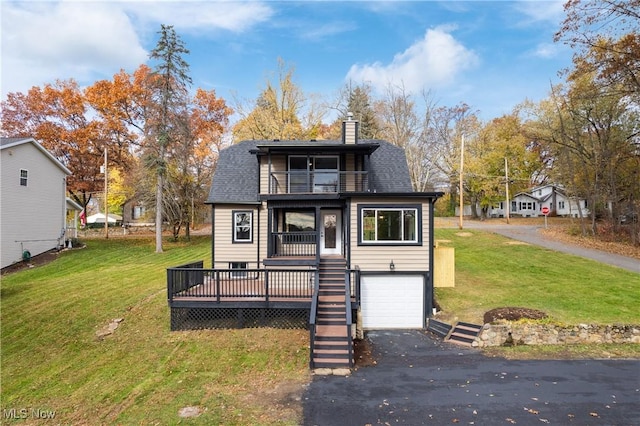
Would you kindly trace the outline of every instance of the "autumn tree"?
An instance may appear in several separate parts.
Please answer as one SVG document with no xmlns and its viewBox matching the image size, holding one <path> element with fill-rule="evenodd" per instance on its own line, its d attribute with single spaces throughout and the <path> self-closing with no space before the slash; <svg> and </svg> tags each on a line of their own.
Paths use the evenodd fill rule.
<svg viewBox="0 0 640 426">
<path fill-rule="evenodd" d="M 624 206 L 635 210 L 640 195 L 637 182 L 639 153 L 633 141 L 638 132 L 639 114 L 629 99 L 615 94 L 619 91 L 612 91 L 599 85 L 595 75 L 584 75 L 564 86 L 554 87 L 550 98 L 540 103 L 535 119 L 529 125 L 529 130 L 539 141 L 543 141 L 554 159 L 553 172 L 557 180 L 568 188 L 571 194 L 588 200 L 590 222 L 588 228 L 583 222 L 583 232 L 598 234 L 597 221 L 598 215 L 609 216 L 614 222 Z"/>
<path fill-rule="evenodd" d="M 190 126 L 193 139 L 193 148 L 189 167 L 194 177 L 194 191 L 192 199 L 192 215 L 191 224 L 195 221 L 196 210 L 203 212 L 195 206 L 203 206 L 208 195 L 207 191 L 217 164 L 218 157 L 221 150 L 231 142 L 228 136 L 229 119 L 233 112 L 224 99 L 217 96 L 214 90 L 207 91 L 199 88 L 193 97 L 190 108 Z"/>
<path fill-rule="evenodd" d="M 131 139 L 113 138 L 118 131 L 96 114 L 86 97 L 87 88 L 84 93 L 74 80 L 59 80 L 52 84 L 48 84 L 43 87 L 34 86 L 26 93 L 8 93 L 6 101 L 2 101 L 2 135 L 10 137 L 34 137 L 73 173 L 67 180 L 67 188 L 72 198 L 85 208 L 95 193 L 103 190 L 104 178 L 100 174 L 100 168 L 104 163 L 104 150 L 108 150 L 109 166 L 126 169 L 132 160 L 129 150 Z"/>
<path fill-rule="evenodd" d="M 589 75 L 603 87 L 620 92 L 621 95 L 632 96 L 637 104 L 640 104 L 640 0 L 568 0 L 564 7 L 566 16 L 559 30 L 555 35 L 555 40 L 564 42 L 576 50 L 574 56 L 574 68 L 569 71 L 574 80 L 581 75 Z"/>
<path fill-rule="evenodd" d="M 235 110 L 241 117 L 233 128 L 233 141 L 248 140 L 276 140 L 316 139 L 320 133 L 324 111 L 319 101 L 311 96 L 307 96 L 293 80 L 294 68 L 287 65 L 279 58 L 276 79 L 268 78 L 266 82 L 266 86 L 255 101 L 248 101 L 236 100 Z"/>
<path fill-rule="evenodd" d="M 464 184 L 474 217 L 485 218 L 489 209 L 500 202 L 507 202 L 507 178 L 510 187 L 509 191 L 510 195 L 527 190 L 530 186 L 533 177 L 542 165 L 536 152 L 529 149 L 530 145 L 517 111 L 495 119 L 484 125 L 480 131 L 477 138 L 471 139 L 465 146 L 465 163 Z M 480 212 L 476 212 L 476 204 L 481 208 Z"/>
<path fill-rule="evenodd" d="M 162 253 L 163 193 L 167 169 L 167 152 L 171 150 L 181 131 L 181 114 L 190 85 L 192 81 L 189 75 L 189 65 L 182 57 L 190 52 L 172 27 L 162 24 L 159 32 L 160 36 L 156 46 L 150 53 L 150 59 L 157 62 L 152 75 L 153 80 L 151 101 L 153 109 L 153 122 L 151 126 L 152 131 L 147 136 L 145 143 L 145 164 L 154 171 L 157 179 L 155 204 L 156 252 Z"/>
<path fill-rule="evenodd" d="M 434 167 L 431 180 L 436 188 L 446 189 L 450 196 L 449 214 L 455 211 L 459 194 L 459 188 L 460 162 L 462 150 L 462 139 L 469 143 L 475 139 L 478 135 L 481 125 L 476 113 L 467 104 L 461 104 L 451 107 L 434 107 L 430 114 L 427 131 L 430 142 L 430 154 Z"/>
</svg>

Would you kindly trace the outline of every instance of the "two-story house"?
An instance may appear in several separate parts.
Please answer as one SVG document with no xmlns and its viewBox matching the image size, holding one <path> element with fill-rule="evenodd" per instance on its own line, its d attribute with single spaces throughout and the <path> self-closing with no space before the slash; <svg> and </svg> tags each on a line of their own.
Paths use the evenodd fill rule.
<svg viewBox="0 0 640 426">
<path fill-rule="evenodd" d="M 232 145 L 221 152 L 207 203 L 212 206 L 212 270 L 203 270 L 199 264 L 169 269 L 169 303 L 172 308 L 172 328 L 182 328 L 196 317 L 208 321 L 209 326 L 225 325 L 229 319 L 244 327 L 258 320 L 267 325 L 298 310 L 300 317 L 311 330 L 312 365 L 328 365 L 339 340 L 352 337 L 352 323 L 358 330 L 393 328 L 424 328 L 433 306 L 433 204 L 443 193 L 413 191 L 404 150 L 383 140 L 362 140 L 358 138 L 358 122 L 350 119 L 343 123 L 343 138 L 337 141 L 245 141 Z"/>
<path fill-rule="evenodd" d="M 75 233 L 70 236 L 68 231 L 75 232 L 75 217 L 69 227 L 66 222 L 68 211 L 77 212 L 81 207 L 66 197 L 66 177 L 72 173 L 36 140 L 29 137 L 4 138 L 0 138 L 1 170 L 0 186 L 1 190 L 0 214 L 1 230 L 1 259 L 0 266 L 4 268 L 56 248 L 64 246 L 65 240 L 76 236 Z"/>
</svg>

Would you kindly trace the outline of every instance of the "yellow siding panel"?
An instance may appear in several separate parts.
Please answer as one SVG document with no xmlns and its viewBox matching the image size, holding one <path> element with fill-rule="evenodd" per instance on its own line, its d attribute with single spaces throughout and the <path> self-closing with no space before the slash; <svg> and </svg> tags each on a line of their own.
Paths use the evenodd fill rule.
<svg viewBox="0 0 640 426">
<path fill-rule="evenodd" d="M 455 249 L 452 247 L 436 247 L 434 250 L 434 287 L 455 287 Z"/>
</svg>

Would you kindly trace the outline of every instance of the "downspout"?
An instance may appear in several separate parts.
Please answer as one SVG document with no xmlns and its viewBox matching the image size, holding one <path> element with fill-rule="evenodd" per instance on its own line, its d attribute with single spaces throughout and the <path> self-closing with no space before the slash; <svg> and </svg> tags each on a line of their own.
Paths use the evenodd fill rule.
<svg viewBox="0 0 640 426">
<path fill-rule="evenodd" d="M 318 207 L 317 205 L 315 210 L 316 222 L 316 267 L 317 269 L 320 263 L 320 251 L 321 239 L 320 235 L 322 227 L 320 209 L 319 205 Z"/>
<path fill-rule="evenodd" d="M 344 236 L 343 246 L 345 251 L 345 256 L 347 263 L 347 267 L 350 268 L 351 246 L 351 222 L 350 218 L 351 206 L 351 198 L 349 198 L 346 203 L 343 224 L 345 238 Z"/>
<path fill-rule="evenodd" d="M 427 317 L 431 317 L 433 308 L 435 305 L 435 297 L 433 272 L 434 264 L 434 219 L 433 215 L 434 211 L 434 205 L 437 199 L 438 198 L 431 198 L 429 205 L 429 268 L 428 275 L 427 284 L 429 288 L 431 296 L 430 306 L 428 308 Z"/>
<path fill-rule="evenodd" d="M 67 228 L 66 219 L 66 175 L 63 175 L 62 182 L 62 189 L 63 187 L 62 196 L 62 209 L 61 226 L 62 224 L 60 238 L 58 242 L 58 247 L 55 247 L 58 249 L 65 246 L 65 241 Z"/>
<path fill-rule="evenodd" d="M 260 234 L 261 236 L 260 227 L 260 213 L 262 208 L 262 204 L 260 204 L 257 209 L 257 224 L 256 228 L 257 228 L 256 240 L 257 248 L 257 252 L 256 265 L 259 270 L 260 266 Z"/>
<path fill-rule="evenodd" d="M 211 236 L 212 246 L 211 245 L 212 266 L 211 264 L 212 269 L 215 269 L 215 205 L 211 203 L 212 213 L 212 219 Z"/>
</svg>

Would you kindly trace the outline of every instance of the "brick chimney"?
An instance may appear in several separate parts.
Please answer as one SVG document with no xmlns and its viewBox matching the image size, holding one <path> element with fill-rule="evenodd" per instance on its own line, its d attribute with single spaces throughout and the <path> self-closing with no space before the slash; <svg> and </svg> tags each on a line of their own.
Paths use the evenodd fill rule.
<svg viewBox="0 0 640 426">
<path fill-rule="evenodd" d="M 343 121 L 343 127 L 342 131 L 343 137 L 343 144 L 357 144 L 358 140 L 358 133 L 359 123 L 357 120 L 353 120 L 353 113 L 349 112 L 347 114 L 347 120 Z"/>
</svg>

